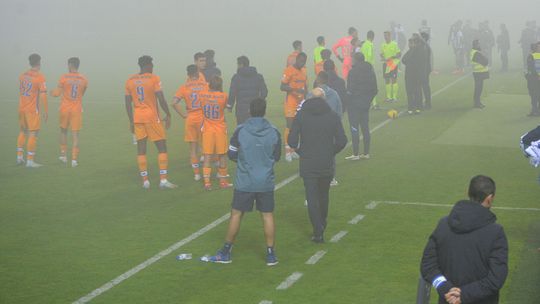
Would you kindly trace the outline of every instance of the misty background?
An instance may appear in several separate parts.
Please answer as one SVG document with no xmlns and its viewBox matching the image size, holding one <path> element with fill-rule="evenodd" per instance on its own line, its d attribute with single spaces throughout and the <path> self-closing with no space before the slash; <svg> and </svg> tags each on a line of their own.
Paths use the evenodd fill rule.
<svg viewBox="0 0 540 304">
<path fill-rule="evenodd" d="M 520 47 L 517 42 L 526 20 L 535 20 L 540 10 L 540 2 L 532 0 L 509 1 L 465 0 L 362 1 L 358 0 L 324 1 L 201 0 L 197 1 L 171 0 L 142 1 L 134 0 L 85 1 L 81 0 L 0 0 L 0 57 L 3 61 L 0 76 L 0 100 L 17 102 L 19 74 L 28 69 L 27 55 L 36 52 L 42 56 L 42 72 L 46 75 L 48 88 L 55 87 L 60 75 L 66 72 L 67 59 L 75 55 L 81 59 L 80 72 L 87 76 L 90 84 L 85 102 L 99 101 L 123 103 L 124 83 L 130 74 L 138 73 L 137 58 L 146 53 L 154 58 L 154 72 L 162 78 L 165 94 L 168 101 L 185 78 L 185 67 L 192 62 L 194 52 L 215 49 L 217 66 L 222 69 L 226 91 L 230 80 L 236 69 L 236 57 L 245 54 L 265 77 L 270 87 L 270 99 L 279 98 L 271 93 L 276 90 L 287 56 L 292 50 L 291 41 L 298 39 L 303 41 L 308 58 L 309 77 L 313 80 L 312 53 L 317 35 L 325 35 L 328 48 L 347 32 L 348 27 L 355 26 L 362 41 L 370 28 L 376 32 L 375 45 L 378 54 L 383 31 L 389 29 L 390 20 L 402 24 L 408 37 L 419 28 L 422 19 L 426 19 L 432 30 L 432 45 L 436 59 L 435 68 L 453 68 L 454 57 L 451 47 L 447 45 L 448 30 L 457 19 L 471 19 L 475 28 L 482 20 L 489 20 L 494 36 L 498 36 L 500 23 L 507 23 L 511 38 L 510 69 L 521 69 Z M 499 56 L 494 49 L 494 70 L 500 67 Z"/>
</svg>

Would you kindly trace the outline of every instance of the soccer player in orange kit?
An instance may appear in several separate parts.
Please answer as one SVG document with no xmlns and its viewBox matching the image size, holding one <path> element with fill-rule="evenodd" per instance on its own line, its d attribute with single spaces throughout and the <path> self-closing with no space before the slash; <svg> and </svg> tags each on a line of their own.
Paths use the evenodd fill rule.
<svg viewBox="0 0 540 304">
<path fill-rule="evenodd" d="M 137 139 L 137 145 L 138 155 L 137 159 L 141 177 L 143 182 L 143 188 L 150 189 L 150 183 L 148 177 L 146 152 L 147 138 L 154 142 L 158 150 L 158 158 L 160 173 L 160 182 L 159 187 L 162 189 L 178 187 L 167 180 L 168 170 L 168 157 L 167 153 L 165 129 L 170 127 L 170 114 L 167 103 L 162 92 L 161 81 L 158 76 L 153 74 L 153 61 L 152 57 L 144 55 L 137 60 L 140 67 L 140 73 L 132 75 L 126 82 L 125 89 L 125 104 L 131 128 Z M 158 107 L 158 100 L 161 107 L 167 116 L 163 119 L 161 119 Z"/>
<path fill-rule="evenodd" d="M 211 179 L 211 162 L 213 155 L 217 156 L 219 164 L 218 169 L 218 177 L 220 180 L 220 188 L 229 188 L 233 186 L 228 182 L 227 161 L 226 154 L 228 150 L 228 145 L 227 126 L 225 121 L 224 112 L 227 105 L 228 95 L 222 90 L 223 84 L 222 78 L 218 76 L 214 76 L 209 83 L 209 91 L 201 93 L 199 96 L 201 100 L 201 105 L 203 112 L 202 145 L 202 149 L 204 157 L 203 168 L 204 188 L 207 190 L 212 190 Z"/>
<path fill-rule="evenodd" d="M 20 132 L 17 141 L 17 164 L 20 165 L 24 164 L 24 147 L 26 142 L 27 159 L 26 162 L 26 167 L 31 168 L 37 168 L 43 166 L 34 161 L 37 143 L 37 138 L 40 128 L 40 113 L 45 123 L 48 118 L 47 91 L 44 75 L 40 73 L 41 61 L 41 57 L 37 54 L 31 54 L 29 57 L 29 62 L 31 69 L 20 75 L 19 80 L 20 87 L 19 98 L 19 118 Z"/>
<path fill-rule="evenodd" d="M 82 126 L 82 98 L 88 86 L 88 81 L 86 77 L 78 72 L 80 61 L 77 57 L 68 58 L 68 68 L 69 72 L 61 76 L 57 88 L 50 93 L 54 97 L 61 96 L 60 111 L 60 155 L 59 160 L 63 163 L 67 163 L 67 136 L 68 128 L 70 128 L 72 133 L 72 159 L 71 163 L 72 167 L 78 166 L 79 142 L 79 132 Z"/>
<path fill-rule="evenodd" d="M 199 165 L 200 157 L 200 149 L 199 144 L 202 138 L 201 131 L 203 120 L 203 114 L 201 106 L 200 93 L 208 91 L 208 84 L 204 78 L 199 72 L 195 64 L 187 66 L 187 72 L 188 78 L 184 84 L 179 88 L 174 97 L 173 102 L 173 107 L 180 116 L 185 119 L 185 130 L 184 141 L 189 143 L 190 147 L 190 154 L 191 164 L 194 174 L 195 181 L 199 181 L 201 177 Z M 184 101 L 187 114 L 185 114 L 180 104 L 183 99 Z"/>
</svg>

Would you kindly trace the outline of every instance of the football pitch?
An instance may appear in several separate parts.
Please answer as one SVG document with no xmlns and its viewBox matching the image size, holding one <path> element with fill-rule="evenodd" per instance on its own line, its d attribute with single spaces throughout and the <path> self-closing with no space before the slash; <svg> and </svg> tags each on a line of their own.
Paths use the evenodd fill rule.
<svg viewBox="0 0 540 304">
<path fill-rule="evenodd" d="M 419 262 L 427 239 L 440 218 L 448 213 L 452 204 L 465 197 L 469 179 L 476 174 L 490 175 L 497 183 L 494 213 L 505 229 L 509 242 L 509 275 L 501 294 L 501 303 L 537 303 L 540 296 L 540 188 L 537 169 L 531 168 L 519 149 L 519 137 L 540 123 L 539 119 L 526 117 L 530 105 L 522 75 L 518 71 L 505 74 L 494 73 L 486 85 L 483 110 L 472 109 L 472 76 L 451 76 L 447 70 L 432 78 L 433 109 L 414 116 L 402 115 L 394 120 L 387 120 L 386 111 L 392 107 L 402 111 L 406 109 L 403 84 L 400 103 L 390 105 L 381 103 L 383 110 L 371 112 L 372 148 L 370 161 L 346 162 L 343 158 L 351 153 L 350 146 L 336 157 L 338 186 L 332 187 L 326 244 L 310 243 L 311 228 L 304 203 L 303 182 L 296 176 L 299 162 L 287 163 L 283 160 L 276 165 L 276 179 L 279 184 L 276 193 L 276 253 L 280 262 L 275 268 L 265 266 L 265 247 L 260 216 L 255 211 L 245 217 L 233 251 L 233 263 L 228 265 L 203 263 L 197 258 L 213 253 L 222 246 L 233 190 L 204 191 L 201 183 L 193 181 L 187 146 L 183 141 L 182 120 L 176 115 L 168 132 L 169 180 L 179 185 L 178 189 L 163 192 L 158 189 L 157 152 L 151 144 L 148 149 L 149 173 L 153 188 L 148 191 L 141 189 L 136 162 L 136 150 L 131 141 L 122 96 L 116 101 L 86 99 L 81 143 L 80 165 L 73 169 L 58 162 L 58 100 L 50 100 L 49 123 L 42 124 L 36 160 L 45 166 L 36 170 L 15 166 L 15 146 L 18 129 L 16 100 L 0 100 L 0 303 L 69 303 L 74 301 L 97 303 L 415 303 L 419 273 Z M 265 75 L 270 92 L 267 118 L 282 130 L 284 123 L 279 78 Z M 181 253 L 193 253 L 193 260 L 176 261 L 175 256 Z M 227 114 L 230 135 L 234 127 L 234 115 Z M 379 102 L 383 99 L 384 86 L 379 78 Z M 171 96 L 175 87 L 166 88 L 166 96 Z M 230 174 L 234 176 L 234 163 L 229 162 Z M 431 303 L 436 303 L 436 293 L 432 292 Z"/>
</svg>

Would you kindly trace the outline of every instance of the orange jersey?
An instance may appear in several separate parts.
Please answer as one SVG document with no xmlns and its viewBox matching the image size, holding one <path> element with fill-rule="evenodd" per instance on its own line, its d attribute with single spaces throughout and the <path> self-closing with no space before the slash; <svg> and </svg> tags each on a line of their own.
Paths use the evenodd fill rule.
<svg viewBox="0 0 540 304">
<path fill-rule="evenodd" d="M 318 75 L 322 70 L 323 72 L 324 65 L 324 61 L 322 61 L 315 64 L 315 75 Z"/>
<path fill-rule="evenodd" d="M 159 122 L 160 120 L 158 107 L 156 93 L 162 91 L 160 78 L 156 75 L 150 73 L 138 74 L 133 75 L 126 81 L 125 90 L 125 96 L 131 96 L 134 107 L 133 112 L 134 123 L 144 123 Z"/>
<path fill-rule="evenodd" d="M 300 70 L 293 66 L 288 66 L 284 71 L 283 76 L 281 82 L 288 85 L 292 89 L 305 89 L 307 86 L 307 73 L 305 67 Z M 305 96 L 305 94 L 299 94 L 295 92 L 287 93 L 287 101 L 294 99 L 298 104 Z"/>
<path fill-rule="evenodd" d="M 223 92 L 211 91 L 200 93 L 199 97 L 201 98 L 201 105 L 203 112 L 203 132 L 211 131 L 216 132 L 226 132 L 227 127 L 225 122 L 224 111 L 226 107 L 228 98 L 227 94 Z"/>
<path fill-rule="evenodd" d="M 30 70 L 20 75 L 19 80 L 20 84 L 19 107 L 19 112 L 32 112 L 39 113 L 39 98 L 40 93 L 46 93 L 47 90 L 44 75 L 38 71 Z"/>
<path fill-rule="evenodd" d="M 85 76 L 79 73 L 68 73 L 63 75 L 62 75 L 58 83 L 58 87 L 62 89 L 62 95 L 60 107 L 60 112 L 82 112 L 82 98 L 85 91 L 88 85 L 88 81 Z"/>
<path fill-rule="evenodd" d="M 291 66 L 295 64 L 297 55 L 301 52 L 297 51 L 293 51 L 287 58 L 287 62 L 286 67 L 287 67 Z"/>
<path fill-rule="evenodd" d="M 180 86 L 175 95 L 176 99 L 183 99 L 186 105 L 186 109 L 189 117 L 198 117 L 202 118 L 203 114 L 202 115 L 201 103 L 199 93 L 208 91 L 208 84 L 204 78 L 204 77 L 199 76 L 199 78 L 195 80 L 189 79 L 186 81 L 184 85 Z"/>
</svg>

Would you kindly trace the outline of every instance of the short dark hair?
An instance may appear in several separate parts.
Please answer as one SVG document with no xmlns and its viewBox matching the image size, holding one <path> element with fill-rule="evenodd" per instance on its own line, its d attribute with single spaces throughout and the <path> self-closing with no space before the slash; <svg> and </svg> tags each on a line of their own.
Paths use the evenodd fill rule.
<svg viewBox="0 0 540 304">
<path fill-rule="evenodd" d="M 213 59 L 215 55 L 215 51 L 211 49 L 209 49 L 204 52 L 204 56 L 208 59 L 208 58 Z"/>
<path fill-rule="evenodd" d="M 325 42 L 325 40 L 324 36 L 318 36 L 316 40 L 318 44 L 321 44 Z"/>
<path fill-rule="evenodd" d="M 356 31 L 357 33 L 357 29 L 354 27 L 350 27 L 348 30 L 348 34 L 351 35 L 355 33 Z"/>
<path fill-rule="evenodd" d="M 365 58 L 364 54 L 360 52 L 357 52 L 353 54 L 353 58 L 354 62 L 360 63 L 365 62 Z"/>
<path fill-rule="evenodd" d="M 469 185 L 468 194 L 470 200 L 479 203 L 483 202 L 487 196 L 491 195 L 495 195 L 496 188 L 495 183 L 493 179 L 487 176 L 481 175 L 477 175 L 472 178 Z"/>
<path fill-rule="evenodd" d="M 353 38 L 352 40 L 351 38 L 350 44 L 352 45 L 356 45 L 356 43 L 357 43 L 359 39 L 357 38 Z"/>
<path fill-rule="evenodd" d="M 318 83 L 321 84 L 327 84 L 328 82 L 329 76 L 327 72 L 325 71 L 320 71 L 316 78 Z"/>
<path fill-rule="evenodd" d="M 39 54 L 35 53 L 32 53 L 28 58 L 30 66 L 33 67 L 40 65 L 41 61 L 41 56 Z"/>
<path fill-rule="evenodd" d="M 223 81 L 221 77 L 217 75 L 215 75 L 210 79 L 209 84 L 209 88 L 215 91 L 223 91 Z"/>
<path fill-rule="evenodd" d="M 374 31 L 373 30 L 369 30 L 367 33 L 367 38 L 369 38 L 373 39 L 375 35 Z"/>
<path fill-rule="evenodd" d="M 142 68 L 143 68 L 148 65 L 151 65 L 153 60 L 152 56 L 144 55 L 140 57 L 139 57 L 138 61 L 138 65 Z"/>
<path fill-rule="evenodd" d="M 329 59 L 325 61 L 323 65 L 323 70 L 327 72 L 334 71 L 335 71 L 335 64 L 333 60 Z"/>
<path fill-rule="evenodd" d="M 68 59 L 68 65 L 69 65 L 75 68 L 76 69 L 78 69 L 80 65 L 80 59 L 77 57 L 72 57 Z"/>
<path fill-rule="evenodd" d="M 250 62 L 247 56 L 241 55 L 243 56 L 238 57 L 237 60 L 237 64 L 241 65 L 245 67 L 246 67 L 250 66 Z"/>
<path fill-rule="evenodd" d="M 303 43 L 299 40 L 295 40 L 292 45 L 295 50 L 299 48 L 302 44 Z"/>
<path fill-rule="evenodd" d="M 196 61 L 200 58 L 206 58 L 206 57 L 202 52 L 198 52 L 194 54 L 194 60 Z"/>
<path fill-rule="evenodd" d="M 193 64 L 189 65 L 188 65 L 186 69 L 187 73 L 188 76 L 193 77 L 198 76 L 199 72 L 197 66 Z"/>
<path fill-rule="evenodd" d="M 253 100 L 252 100 L 250 104 L 250 113 L 251 117 L 264 117 L 266 110 L 266 106 L 267 104 L 265 99 L 261 98 L 257 98 Z"/>
<path fill-rule="evenodd" d="M 321 50 L 320 54 L 322 58 L 322 59 L 326 60 L 330 59 L 332 52 L 328 49 L 324 49 L 322 50 Z"/>
</svg>

